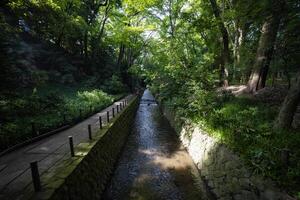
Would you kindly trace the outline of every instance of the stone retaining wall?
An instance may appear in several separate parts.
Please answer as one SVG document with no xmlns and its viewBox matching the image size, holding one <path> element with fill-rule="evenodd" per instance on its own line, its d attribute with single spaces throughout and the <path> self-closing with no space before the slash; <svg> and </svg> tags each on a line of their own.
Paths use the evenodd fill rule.
<svg viewBox="0 0 300 200">
<path fill-rule="evenodd" d="M 100 199 L 107 183 L 110 179 L 119 155 L 131 130 L 131 126 L 133 122 L 139 103 L 139 98 L 135 97 L 123 111 L 111 121 L 111 123 L 98 132 L 92 142 L 79 144 L 75 149 L 76 156 L 72 158 L 68 155 L 64 160 L 54 171 L 50 171 L 42 175 L 42 185 L 43 191 L 36 193 L 29 191 L 28 192 L 24 199 L 54 199 L 52 200 L 67 199 L 77 200 L 87 199 L 91 200 L 96 199 Z"/>
<path fill-rule="evenodd" d="M 223 144 L 221 144 L 215 139 L 207 134 L 196 125 L 187 123 L 175 118 L 174 111 L 169 107 L 163 104 L 161 107 L 164 114 L 178 134 L 183 144 L 186 148 L 200 172 L 202 178 L 208 190 L 215 199 L 229 200 L 250 200 L 254 199 L 267 200 L 282 200 L 291 199 L 287 195 L 279 191 L 275 186 L 273 182 L 254 175 L 247 168 L 239 157 Z"/>
</svg>

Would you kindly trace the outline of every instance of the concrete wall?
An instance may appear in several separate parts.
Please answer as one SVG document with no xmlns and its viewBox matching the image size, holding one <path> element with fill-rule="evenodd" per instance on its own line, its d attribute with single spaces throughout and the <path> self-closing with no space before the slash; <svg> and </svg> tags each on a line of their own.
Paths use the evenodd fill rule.
<svg viewBox="0 0 300 200">
<path fill-rule="evenodd" d="M 247 168 L 239 157 L 223 144 L 221 144 L 215 139 L 206 133 L 197 125 L 186 122 L 175 118 L 174 110 L 164 104 L 161 107 L 164 114 L 178 134 L 183 144 L 186 148 L 200 172 L 202 178 L 209 191 L 215 199 L 225 200 L 229 199 L 240 200 L 251 200 L 253 199 L 268 200 L 290 199 L 286 194 L 280 192 L 276 187 L 272 181 L 254 175 Z"/>
<path fill-rule="evenodd" d="M 110 179 L 120 153 L 131 130 L 131 126 L 133 122 L 139 103 L 139 99 L 135 98 L 119 115 L 112 120 L 109 126 L 99 131 L 93 141 L 89 143 L 81 143 L 75 148 L 76 156 L 72 158 L 69 156 L 52 172 L 48 172 L 42 176 L 42 185 L 43 191 L 38 193 L 29 192 L 25 199 L 51 199 L 55 200 L 64 199 L 87 199 L 91 200 L 96 199 L 100 199 L 107 183 Z"/>
</svg>

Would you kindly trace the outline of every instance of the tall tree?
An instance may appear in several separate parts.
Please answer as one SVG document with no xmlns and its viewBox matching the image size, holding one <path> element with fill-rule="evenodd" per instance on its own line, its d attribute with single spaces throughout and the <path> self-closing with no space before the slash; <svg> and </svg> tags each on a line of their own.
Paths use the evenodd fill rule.
<svg viewBox="0 0 300 200">
<path fill-rule="evenodd" d="M 290 128 L 293 121 L 294 116 L 297 109 L 297 106 L 300 105 L 300 71 L 298 74 L 295 82 L 291 87 L 283 103 L 279 113 L 278 117 L 276 121 L 275 127 L 278 128 L 283 128 L 285 129 Z"/>
<path fill-rule="evenodd" d="M 282 16 L 283 9 L 285 6 L 285 0 L 279 0 L 277 1 L 271 1 L 272 5 L 271 8 L 270 15 L 266 17 L 261 29 L 261 33 L 258 46 L 255 60 L 252 71 L 248 83 L 248 88 L 251 93 L 253 93 L 260 89 L 265 87 L 266 80 L 269 69 L 270 64 L 272 57 L 276 40 L 277 33 L 279 28 L 280 21 Z"/>
<path fill-rule="evenodd" d="M 227 30 L 222 19 L 220 12 L 220 10 L 217 4 L 216 0 L 210 0 L 210 2 L 213 12 L 218 24 L 218 26 L 222 35 L 222 40 L 223 46 L 221 58 L 220 71 L 220 80 L 223 87 L 227 87 L 228 85 L 228 71 L 227 66 L 229 62 L 230 58 L 229 41 L 228 31 Z"/>
<path fill-rule="evenodd" d="M 99 10 L 100 8 L 108 5 L 109 4 L 109 0 L 95 0 L 97 1 L 91 0 L 84 0 L 82 4 L 83 4 L 82 15 L 83 15 L 87 25 L 90 26 L 93 24 L 98 15 Z M 88 50 L 89 34 L 89 29 L 88 27 L 85 31 L 83 40 L 84 46 L 85 59 L 87 60 L 89 56 Z"/>
</svg>

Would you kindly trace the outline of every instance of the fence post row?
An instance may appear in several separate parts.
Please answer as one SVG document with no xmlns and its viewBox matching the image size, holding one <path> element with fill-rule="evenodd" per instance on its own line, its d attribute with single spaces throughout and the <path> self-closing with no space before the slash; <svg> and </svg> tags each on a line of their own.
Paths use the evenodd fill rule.
<svg viewBox="0 0 300 200">
<path fill-rule="evenodd" d="M 69 138 L 69 143 L 71 156 L 74 157 L 75 155 L 74 150 L 73 137 L 71 136 L 67 137 Z"/>
<path fill-rule="evenodd" d="M 92 140 L 92 135 L 91 124 L 89 124 L 88 127 L 88 131 L 89 139 Z"/>
<path fill-rule="evenodd" d="M 102 118 L 103 117 L 99 116 L 99 125 L 101 130 L 103 128 L 102 123 Z"/>
<path fill-rule="evenodd" d="M 31 170 L 32 178 L 34 189 L 37 192 L 41 191 L 41 185 L 39 172 L 38 167 L 37 161 L 33 161 L 35 162 L 31 162 L 30 165 Z"/>
<path fill-rule="evenodd" d="M 31 162 L 30 165 L 34 190 L 37 192 L 41 191 L 41 185 L 40 178 L 37 161 L 33 161 L 35 162 Z M 282 157 L 283 165 L 288 168 L 289 152 L 284 150 L 282 153 Z M 73 157 L 75 156 L 74 149 L 73 137 L 71 136 L 69 136 L 69 143 L 71 156 Z M 118 105 L 117 106 L 117 113 L 123 109 L 128 103 L 128 102 L 129 101 L 125 100 Z M 32 133 L 35 136 L 37 134 L 36 127 L 35 123 L 31 121 Z M 89 139 L 92 140 L 92 136 L 91 123 L 90 125 L 89 123 L 88 128 Z M 99 118 L 99 125 L 101 130 L 103 127 L 102 121 L 102 117 L 100 115 Z M 112 114 L 114 118 L 115 116 L 115 108 L 112 108 Z M 79 109 L 80 119 L 82 119 L 82 109 Z M 63 117 L 64 124 L 66 121 L 66 115 L 64 112 Z M 107 122 L 109 122 L 109 111 L 107 111 Z M 92 106 L 90 106 L 90 112 L 92 112 Z"/>
</svg>

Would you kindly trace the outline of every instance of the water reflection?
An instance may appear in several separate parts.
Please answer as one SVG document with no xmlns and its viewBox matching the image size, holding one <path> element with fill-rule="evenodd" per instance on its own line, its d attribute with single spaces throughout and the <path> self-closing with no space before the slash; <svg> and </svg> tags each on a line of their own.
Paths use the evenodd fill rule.
<svg viewBox="0 0 300 200">
<path fill-rule="evenodd" d="M 155 100 L 149 90 L 145 90 L 135 120 L 132 132 L 125 147 L 120 159 L 113 178 L 104 195 L 105 199 L 118 199 L 122 200 L 131 199 L 151 199 L 155 200 L 164 199 L 201 199 L 201 193 L 196 185 L 195 180 L 192 175 L 198 172 L 191 159 L 176 137 L 174 131 L 170 126 L 167 120 L 163 117 Z"/>
</svg>

